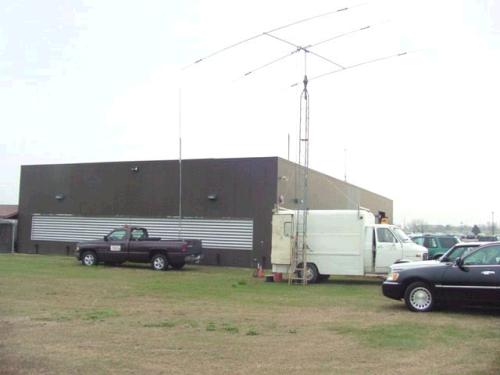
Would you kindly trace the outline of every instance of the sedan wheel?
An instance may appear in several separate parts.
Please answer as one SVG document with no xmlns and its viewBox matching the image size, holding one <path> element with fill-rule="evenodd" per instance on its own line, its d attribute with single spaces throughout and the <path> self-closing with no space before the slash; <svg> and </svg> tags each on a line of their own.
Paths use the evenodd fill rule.
<svg viewBox="0 0 500 375">
<path fill-rule="evenodd" d="M 420 312 L 427 312 L 432 310 L 434 304 L 434 300 L 432 291 L 426 283 L 420 282 L 413 283 L 406 289 L 404 298 L 407 306 L 411 311 Z"/>
</svg>

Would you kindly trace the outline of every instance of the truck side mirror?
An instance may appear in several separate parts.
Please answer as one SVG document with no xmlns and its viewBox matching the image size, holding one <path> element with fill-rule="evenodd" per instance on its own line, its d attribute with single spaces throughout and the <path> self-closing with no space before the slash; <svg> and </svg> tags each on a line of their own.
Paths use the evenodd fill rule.
<svg viewBox="0 0 500 375">
<path fill-rule="evenodd" d="M 462 258 L 460 257 L 458 257 L 455 261 L 455 265 L 461 269 L 463 269 L 463 267 L 464 263 Z"/>
<path fill-rule="evenodd" d="M 103 237 L 104 241 L 108 241 L 108 236 L 106 235 Z"/>
</svg>

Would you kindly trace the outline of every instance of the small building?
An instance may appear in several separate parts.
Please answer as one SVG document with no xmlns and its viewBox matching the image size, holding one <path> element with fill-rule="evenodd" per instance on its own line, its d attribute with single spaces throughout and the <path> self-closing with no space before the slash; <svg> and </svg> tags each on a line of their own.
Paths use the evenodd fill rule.
<svg viewBox="0 0 500 375">
<path fill-rule="evenodd" d="M 77 241 L 102 237 L 112 228 L 126 224 L 146 226 L 153 236 L 168 238 L 201 238 L 205 249 L 204 264 L 251 267 L 257 262 L 270 266 L 272 212 L 277 203 L 282 207 L 297 209 L 300 194 L 296 177 L 301 170 L 297 164 L 278 157 L 256 158 L 212 159 L 170 160 L 22 166 L 19 203 L 19 251 L 30 253 L 45 253 L 72 254 Z M 352 209 L 361 206 L 369 209 L 380 218 L 393 219 L 393 203 L 390 199 L 310 169 L 308 188 L 308 208 L 313 209 Z"/>
<path fill-rule="evenodd" d="M 18 205 L 0 205 L 0 253 L 13 252 L 15 248 L 17 228 Z"/>
</svg>

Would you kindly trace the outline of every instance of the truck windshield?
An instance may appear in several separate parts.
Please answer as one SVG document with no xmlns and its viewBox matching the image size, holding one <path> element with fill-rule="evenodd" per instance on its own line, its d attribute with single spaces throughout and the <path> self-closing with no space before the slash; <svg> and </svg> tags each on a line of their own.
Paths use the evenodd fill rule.
<svg viewBox="0 0 500 375">
<path fill-rule="evenodd" d="M 397 236 L 400 240 L 402 242 L 411 242 L 411 241 L 410 237 L 401 229 L 396 227 L 392 229 L 394 230 L 393 231 Z"/>
</svg>

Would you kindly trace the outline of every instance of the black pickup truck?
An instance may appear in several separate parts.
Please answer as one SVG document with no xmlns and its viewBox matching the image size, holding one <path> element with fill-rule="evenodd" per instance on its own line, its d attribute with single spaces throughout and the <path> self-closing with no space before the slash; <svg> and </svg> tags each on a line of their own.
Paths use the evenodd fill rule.
<svg viewBox="0 0 500 375">
<path fill-rule="evenodd" d="M 198 263 L 202 256 L 202 244 L 201 240 L 184 239 L 180 240 L 162 240 L 158 237 L 149 237 L 147 229 L 139 227 L 127 226 L 113 230 L 101 240 L 87 241 L 78 243 L 75 252 L 75 256 L 83 265 L 90 266 L 96 265 L 100 262 L 107 264 L 121 264 L 127 261 L 143 263 L 151 263 L 153 270 L 166 270 L 169 266 L 175 269 L 181 269 L 187 263 Z"/>
</svg>

